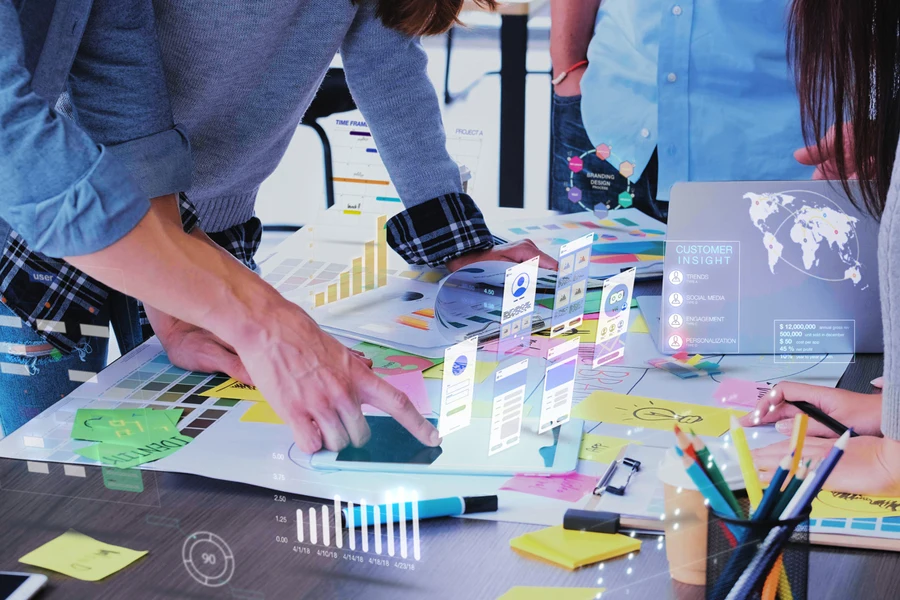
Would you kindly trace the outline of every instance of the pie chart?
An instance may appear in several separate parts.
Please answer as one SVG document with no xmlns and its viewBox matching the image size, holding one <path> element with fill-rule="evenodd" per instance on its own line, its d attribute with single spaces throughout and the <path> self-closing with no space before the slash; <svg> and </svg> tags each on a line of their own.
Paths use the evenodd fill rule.
<svg viewBox="0 0 900 600">
<path fill-rule="evenodd" d="M 451 370 L 452 374 L 457 377 L 463 374 L 466 370 L 468 361 L 466 355 L 461 355 L 454 361 Z"/>
</svg>

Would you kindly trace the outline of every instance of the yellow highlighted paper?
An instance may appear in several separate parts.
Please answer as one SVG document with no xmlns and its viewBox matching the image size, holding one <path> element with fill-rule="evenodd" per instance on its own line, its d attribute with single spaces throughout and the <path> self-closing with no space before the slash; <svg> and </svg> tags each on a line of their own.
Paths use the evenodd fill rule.
<svg viewBox="0 0 900 600">
<path fill-rule="evenodd" d="M 592 461 L 602 463 L 610 463 L 614 461 L 623 447 L 630 444 L 636 444 L 640 445 L 642 443 L 633 440 L 585 433 L 582 438 L 579 454 L 579 459 Z"/>
<path fill-rule="evenodd" d="M 574 408 L 571 417 L 585 420 L 670 431 L 675 423 L 689 428 L 698 435 L 717 437 L 729 430 L 730 415 L 743 416 L 746 412 L 726 409 L 609 392 L 594 392 Z"/>
<path fill-rule="evenodd" d="M 499 366 L 499 362 L 483 361 L 476 362 L 476 382 L 480 383 L 487 379 L 487 377 L 493 374 Z M 423 376 L 427 379 L 443 379 L 443 362 L 423 371 Z"/>
<path fill-rule="evenodd" d="M 640 550 L 641 540 L 620 534 L 609 534 L 579 531 L 569 531 L 558 525 L 520 536 L 509 541 L 511 548 L 521 554 L 573 570 L 585 565 L 609 559 Z"/>
<path fill-rule="evenodd" d="M 265 423 L 270 424 L 281 425 L 285 424 L 268 402 L 255 402 L 240 418 L 240 422 Z"/>
<path fill-rule="evenodd" d="M 527 586 L 517 586 L 512 588 L 497 600 L 546 600 L 551 597 L 554 600 L 594 600 L 598 594 L 602 594 L 606 588 L 549 587 Z"/>
<path fill-rule="evenodd" d="M 58 572 L 74 578 L 86 581 L 98 581 L 122 569 L 148 553 L 147 551 L 137 551 L 122 547 L 104 543 L 75 531 L 70 530 L 19 559 L 21 563 Z"/>
<path fill-rule="evenodd" d="M 837 492 L 821 491 L 812 504 L 811 517 L 820 519 L 825 518 L 870 518 L 900 516 L 900 498 L 879 497 Z"/>
<path fill-rule="evenodd" d="M 644 333 L 649 334 L 650 332 L 647 324 L 642 314 L 638 314 L 630 325 L 628 329 L 628 333 Z"/>
<path fill-rule="evenodd" d="M 265 399 L 256 387 L 242 383 L 232 378 L 224 383 L 199 395 L 207 397 L 223 398 L 259 402 L 265 402 Z"/>
</svg>

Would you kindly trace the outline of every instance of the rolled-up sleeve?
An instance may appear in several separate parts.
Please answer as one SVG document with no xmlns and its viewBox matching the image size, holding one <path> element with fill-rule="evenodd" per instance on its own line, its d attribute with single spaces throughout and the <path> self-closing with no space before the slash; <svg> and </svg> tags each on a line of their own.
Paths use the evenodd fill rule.
<svg viewBox="0 0 900 600">
<path fill-rule="evenodd" d="M 190 148 L 185 131 L 174 124 L 158 40 L 151 0 L 94 0 L 78 53 L 70 71 L 68 90 L 72 115 L 83 129 L 98 143 L 106 146 L 111 154 L 123 162 L 150 198 L 188 190 L 190 185 L 192 169 Z"/>
<path fill-rule="evenodd" d="M 149 200 L 123 164 L 70 121 L 57 115 L 45 100 L 36 94 L 31 86 L 31 75 L 25 67 L 23 44 L 16 11 L 10 2 L 0 2 L 0 214 L 28 243 L 32 249 L 54 257 L 89 254 L 111 245 L 133 229 L 149 209 Z"/>
</svg>

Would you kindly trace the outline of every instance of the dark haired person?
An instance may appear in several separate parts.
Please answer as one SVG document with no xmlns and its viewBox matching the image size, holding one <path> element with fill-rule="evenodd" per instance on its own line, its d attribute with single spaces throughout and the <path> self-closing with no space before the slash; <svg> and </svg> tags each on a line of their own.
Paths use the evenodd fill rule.
<svg viewBox="0 0 900 600">
<path fill-rule="evenodd" d="M 78 193 L 91 165 L 77 171 L 56 173 L 56 186 L 46 191 L 30 180 L 27 163 L 47 155 L 65 165 L 63 142 L 52 148 L 38 147 L 47 129 L 61 130 L 59 137 L 76 135 L 98 156 L 104 153 L 53 112 L 49 102 L 64 89 L 66 76 L 56 79 L 41 98 L 28 96 L 28 107 L 35 115 L 26 129 L 4 125 L 23 111 L 21 98 L 43 73 L 22 68 L 41 64 L 40 46 L 31 55 L 23 51 L 16 9 L 0 1 L 4 30 L 0 60 L 0 123 L 3 127 L 2 179 L 23 195 L 2 215 L 12 226 L 2 267 L 19 273 L 22 264 L 39 265 L 42 276 L 0 280 L 7 307 L 62 353 L 75 347 L 85 336 L 79 325 L 97 313 L 99 281 L 140 299 L 171 358 L 182 367 L 208 371 L 219 370 L 256 384 L 290 426 L 299 448 L 307 452 L 363 444 L 370 434 L 359 405 L 366 403 L 384 408 L 426 445 L 439 443 L 437 432 L 402 394 L 378 378 L 352 353 L 318 328 L 305 312 L 282 298 L 249 269 L 260 235 L 260 224 L 252 215 L 258 185 L 275 168 L 337 49 L 341 51 L 353 93 L 369 123 L 407 209 L 390 222 L 389 241 L 408 262 L 456 267 L 481 257 L 515 261 L 539 254 L 531 243 L 497 248 L 473 200 L 461 193 L 458 171 L 447 152 L 435 93 L 425 74 L 425 56 L 414 34 L 435 32 L 452 25 L 463 0 L 378 2 L 371 0 L 254 1 L 181 0 L 155 3 L 161 43 L 147 39 L 127 46 L 135 55 L 125 62 L 162 58 L 175 119 L 191 139 L 194 157 L 193 184 L 185 191 L 199 213 L 200 227 L 185 235 L 176 197 L 168 194 L 150 206 L 126 175 L 118 174 L 123 189 L 109 197 Z M 89 133 L 103 132 L 105 115 L 139 118 L 142 108 L 135 104 L 101 104 L 103 89 L 95 90 L 94 110 L 86 111 L 77 76 L 70 87 L 72 114 Z M 37 223 L 52 222 L 52 232 L 36 231 L 28 218 L 62 190 L 69 196 L 55 220 L 42 212 Z M 152 32 L 140 0 L 112 7 L 129 24 Z M 48 360 L 40 364 L 40 373 L 58 390 L 75 385 Z M 32 413 L 60 397 L 58 392 L 37 397 L 33 388 L 26 403 Z M 102 46 L 82 54 L 90 66 L 107 49 Z M 76 325 L 47 330 L 38 319 Z M 34 330 L 17 329 L 25 343 L 34 343 Z M 1 405 L 21 403 L 23 398 L 3 395 Z M 83 3 L 57 0 L 60 10 Z M 116 69 L 90 73 L 99 81 Z M 138 82 L 126 81 L 121 86 L 140 92 Z M 36 3 L 25 2 L 25 19 Z M 7 349 L 18 345 L 7 332 Z M 23 377 L 3 371 L 1 378 Z M 67 256 L 65 263 L 48 257 Z"/>
<path fill-rule="evenodd" d="M 783 400 L 804 400 L 815 404 L 859 433 L 860 437 L 851 438 L 842 459 L 825 486 L 832 490 L 881 496 L 900 496 L 900 304 L 895 297 L 900 287 L 900 160 L 896 160 L 900 135 L 900 80 L 896 77 L 900 61 L 900 3 L 875 0 L 795 0 L 791 17 L 791 49 L 808 146 L 797 153 L 818 164 L 817 177 L 847 181 L 852 178 L 860 179 L 861 192 L 855 200 L 881 221 L 879 236 L 879 277 L 885 346 L 883 388 L 880 394 L 860 394 L 834 389 L 791 383 L 780 384 L 743 421 L 745 425 L 775 423 L 779 431 L 789 435 L 795 410 Z M 786 441 L 754 452 L 757 466 L 769 477 L 789 447 Z M 834 439 L 807 439 L 803 455 L 818 458 L 829 452 Z M 831 431 L 810 420 L 808 432 L 810 436 L 835 437 Z"/>
</svg>

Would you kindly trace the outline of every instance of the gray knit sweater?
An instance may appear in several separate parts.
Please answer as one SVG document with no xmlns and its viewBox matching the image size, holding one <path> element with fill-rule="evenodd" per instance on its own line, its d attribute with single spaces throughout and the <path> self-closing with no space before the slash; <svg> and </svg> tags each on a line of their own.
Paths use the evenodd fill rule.
<svg viewBox="0 0 900 600">
<path fill-rule="evenodd" d="M 247 220 L 253 215 L 255 198 L 261 182 L 277 167 L 301 118 L 311 102 L 335 54 L 340 51 L 351 91 L 371 130 L 397 190 L 407 208 L 461 189 L 458 168 L 446 151 L 444 131 L 435 90 L 427 76 L 425 54 L 418 41 L 385 28 L 374 15 L 374 0 L 364 0 L 357 5 L 348 0 L 154 0 L 163 56 L 175 120 L 186 129 L 192 145 L 195 169 L 189 199 L 198 207 L 203 228 L 215 233 Z M 296 191 L 300 201 L 320 203 L 320 199 L 305 198 L 303 189 Z"/>
<path fill-rule="evenodd" d="M 897 154 L 891 184 L 879 231 L 879 279 L 884 336 L 884 375 L 882 429 L 884 435 L 895 440 L 900 440 L 900 355 L 900 301 L 894 296 L 900 292 L 900 230 L 900 147 Z"/>
</svg>

